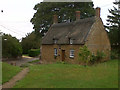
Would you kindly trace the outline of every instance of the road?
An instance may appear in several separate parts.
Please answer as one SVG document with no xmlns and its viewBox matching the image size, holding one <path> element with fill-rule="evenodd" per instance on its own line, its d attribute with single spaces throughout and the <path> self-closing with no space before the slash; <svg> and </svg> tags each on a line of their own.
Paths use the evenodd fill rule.
<svg viewBox="0 0 120 90">
<path fill-rule="evenodd" d="M 32 57 L 26 56 L 22 56 L 22 58 L 17 60 L 4 61 L 7 62 L 9 64 L 13 63 L 17 65 L 15 66 L 21 66 L 21 65 L 31 61 L 38 60 L 40 58 L 36 57 Z"/>
</svg>

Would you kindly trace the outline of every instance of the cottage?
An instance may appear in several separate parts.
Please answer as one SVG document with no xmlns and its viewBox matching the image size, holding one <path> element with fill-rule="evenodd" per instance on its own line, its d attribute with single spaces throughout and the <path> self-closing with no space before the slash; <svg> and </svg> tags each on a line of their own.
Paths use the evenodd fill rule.
<svg viewBox="0 0 120 90">
<path fill-rule="evenodd" d="M 111 49 L 109 39 L 106 31 L 105 30 L 103 23 L 100 17 L 100 8 L 96 8 L 96 13 L 95 17 L 86 18 L 84 19 L 80 19 L 80 11 L 76 11 L 76 21 L 72 22 L 64 23 L 58 23 L 57 15 L 54 15 L 53 24 L 50 28 L 47 33 L 44 37 L 42 41 L 41 54 L 41 59 L 47 62 L 62 61 L 66 61 L 72 63 L 78 63 L 78 58 L 79 48 L 83 46 L 84 45 L 86 45 L 91 52 L 95 54 L 96 54 L 97 51 L 103 51 L 106 55 L 106 59 L 109 59 L 109 52 Z"/>
</svg>

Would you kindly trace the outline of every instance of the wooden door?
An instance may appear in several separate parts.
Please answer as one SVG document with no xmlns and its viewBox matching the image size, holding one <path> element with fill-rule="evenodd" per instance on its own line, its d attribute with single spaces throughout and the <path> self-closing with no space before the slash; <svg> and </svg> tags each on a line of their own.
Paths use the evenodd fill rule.
<svg viewBox="0 0 120 90">
<path fill-rule="evenodd" d="M 65 59 L 65 50 L 62 50 L 62 61 L 66 60 Z"/>
</svg>

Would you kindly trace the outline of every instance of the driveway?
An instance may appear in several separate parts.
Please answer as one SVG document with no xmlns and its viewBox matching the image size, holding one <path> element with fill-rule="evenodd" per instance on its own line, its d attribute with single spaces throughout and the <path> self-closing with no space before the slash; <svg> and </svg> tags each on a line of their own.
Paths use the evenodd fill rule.
<svg viewBox="0 0 120 90">
<path fill-rule="evenodd" d="M 22 56 L 22 58 L 17 60 L 4 61 L 8 63 L 8 64 L 15 63 L 16 63 L 16 66 L 21 66 L 21 65 L 31 61 L 38 60 L 40 58 L 36 57 L 32 57 L 26 56 Z"/>
</svg>

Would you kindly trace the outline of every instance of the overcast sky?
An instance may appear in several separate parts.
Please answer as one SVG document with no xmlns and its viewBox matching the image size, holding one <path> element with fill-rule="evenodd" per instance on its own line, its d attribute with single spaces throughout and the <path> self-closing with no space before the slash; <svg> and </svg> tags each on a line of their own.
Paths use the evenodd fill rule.
<svg viewBox="0 0 120 90">
<path fill-rule="evenodd" d="M 20 38 L 25 37 L 26 34 L 32 32 L 33 30 L 33 26 L 30 22 L 30 20 L 33 16 L 35 12 L 33 9 L 36 4 L 42 1 L 43 0 L 0 0 L 0 11 L 3 10 L 3 14 L 1 11 L 0 14 L 0 30 L 5 33 L 10 34 L 13 36 L 19 38 L 17 39 L 22 39 Z M 113 7 L 113 3 L 112 2 L 116 1 L 114 0 L 92 0 L 94 4 L 94 8 L 99 7 L 101 8 L 101 17 L 103 21 L 104 24 L 106 24 L 107 15 L 109 14 L 108 9 L 114 8 Z"/>
</svg>

